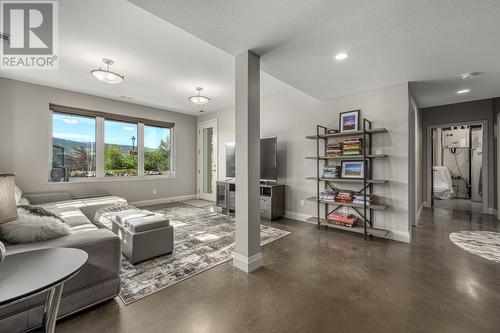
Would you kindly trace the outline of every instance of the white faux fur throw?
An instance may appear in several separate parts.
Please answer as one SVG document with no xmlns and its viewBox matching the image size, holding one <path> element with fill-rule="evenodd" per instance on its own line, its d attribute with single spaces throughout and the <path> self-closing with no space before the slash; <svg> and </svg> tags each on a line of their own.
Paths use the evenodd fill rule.
<svg viewBox="0 0 500 333">
<path fill-rule="evenodd" d="M 50 216 L 31 215 L 29 211 L 22 209 L 18 209 L 18 219 L 14 221 L 2 224 L 0 227 L 0 238 L 12 244 L 25 243 L 48 240 L 58 238 L 67 235 L 71 233 L 70 229 L 67 225 L 57 218 Z"/>
</svg>

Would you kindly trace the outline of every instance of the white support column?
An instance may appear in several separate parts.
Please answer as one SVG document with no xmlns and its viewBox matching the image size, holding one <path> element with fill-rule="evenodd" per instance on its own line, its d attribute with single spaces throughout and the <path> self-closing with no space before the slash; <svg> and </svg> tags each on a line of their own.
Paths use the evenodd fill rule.
<svg viewBox="0 0 500 333">
<path fill-rule="evenodd" d="M 236 108 L 235 117 L 236 139 L 236 238 L 235 250 L 233 254 L 233 265 L 246 272 L 251 272 L 262 266 L 263 260 L 260 250 L 260 141 L 260 57 L 247 51 L 236 57 Z"/>
</svg>

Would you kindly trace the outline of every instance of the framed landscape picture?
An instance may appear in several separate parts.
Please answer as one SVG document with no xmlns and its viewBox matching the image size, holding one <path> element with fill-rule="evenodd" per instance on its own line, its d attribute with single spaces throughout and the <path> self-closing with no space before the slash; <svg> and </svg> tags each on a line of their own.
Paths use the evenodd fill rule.
<svg viewBox="0 0 500 333">
<path fill-rule="evenodd" d="M 364 162 L 362 161 L 342 161 L 341 164 L 341 178 L 359 179 L 363 179 L 364 177 Z"/>
<path fill-rule="evenodd" d="M 359 129 L 360 114 L 360 110 L 356 110 L 352 111 L 344 112 L 340 113 L 339 122 L 339 126 L 340 132 L 345 132 L 358 131 Z"/>
</svg>

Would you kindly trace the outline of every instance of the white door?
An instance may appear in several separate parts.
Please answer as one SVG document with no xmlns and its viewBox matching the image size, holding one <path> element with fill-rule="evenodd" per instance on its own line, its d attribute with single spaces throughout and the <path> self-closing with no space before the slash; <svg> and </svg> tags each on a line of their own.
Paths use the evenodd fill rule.
<svg viewBox="0 0 500 333">
<path fill-rule="evenodd" d="M 218 159 L 217 130 L 217 119 L 199 123 L 198 126 L 198 173 L 197 177 L 198 191 L 198 198 L 215 202 L 216 198 L 217 163 Z"/>
</svg>

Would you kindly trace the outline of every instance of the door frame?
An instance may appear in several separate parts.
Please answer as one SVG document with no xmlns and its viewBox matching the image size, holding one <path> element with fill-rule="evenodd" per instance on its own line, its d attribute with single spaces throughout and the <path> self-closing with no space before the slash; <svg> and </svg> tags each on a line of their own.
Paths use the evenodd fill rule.
<svg viewBox="0 0 500 333">
<path fill-rule="evenodd" d="M 426 162 L 427 177 L 426 181 L 427 183 L 426 200 L 430 205 L 431 208 L 433 204 L 432 197 L 432 180 L 433 176 L 432 163 L 432 129 L 457 126 L 476 125 L 482 125 L 483 133 L 483 154 L 482 163 L 483 195 L 482 208 L 483 214 L 490 214 L 488 205 L 489 197 L 489 184 L 488 179 L 493 170 L 489 170 L 489 164 L 488 160 L 489 156 L 488 152 L 489 146 L 488 137 L 489 139 L 488 120 L 479 120 L 477 121 L 468 121 L 453 123 L 448 123 L 433 125 L 428 125 L 426 130 L 427 140 L 427 164 Z"/>
<path fill-rule="evenodd" d="M 198 199 L 202 199 L 211 201 L 216 202 L 216 188 L 215 183 L 218 177 L 218 157 L 219 153 L 218 140 L 219 133 L 218 132 L 218 123 L 217 118 L 205 121 L 198 122 L 197 127 L 197 192 L 196 194 Z M 215 130 L 213 131 L 214 145 L 214 160 L 215 170 L 213 182 L 214 182 L 213 190 L 212 195 L 205 195 L 202 193 L 203 181 L 203 176 L 201 172 L 203 160 L 202 162 L 203 137 L 202 132 L 202 128 L 208 128 L 211 127 Z"/>
</svg>

